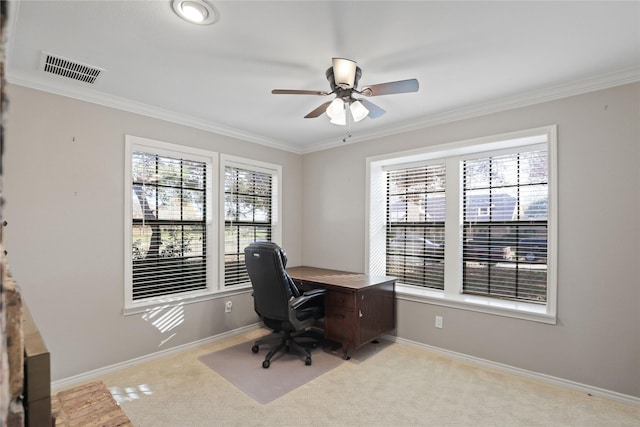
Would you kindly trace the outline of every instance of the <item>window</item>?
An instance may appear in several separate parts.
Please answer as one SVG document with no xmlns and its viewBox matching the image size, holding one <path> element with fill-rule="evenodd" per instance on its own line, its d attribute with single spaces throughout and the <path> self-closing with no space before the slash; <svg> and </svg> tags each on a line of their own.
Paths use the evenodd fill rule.
<svg viewBox="0 0 640 427">
<path fill-rule="evenodd" d="M 191 298 L 211 293 L 214 274 L 212 259 L 215 252 L 216 235 L 212 220 L 213 206 L 212 182 L 217 160 L 217 154 L 181 146 L 144 139 L 127 135 L 126 142 L 125 216 L 128 224 L 125 234 L 125 310 L 160 301 L 179 298 Z"/>
<path fill-rule="evenodd" d="M 369 195 L 367 266 L 368 273 L 394 276 L 398 278 L 398 293 L 402 297 L 443 305 L 551 323 L 555 322 L 555 176 L 555 125 L 544 128 L 438 146 L 422 150 L 367 159 Z"/>
<path fill-rule="evenodd" d="M 403 283 L 444 290 L 444 260 L 445 168 L 444 163 L 426 166 L 387 171 L 386 232 L 386 274 L 396 277 Z"/>
<path fill-rule="evenodd" d="M 462 198 L 463 210 L 463 293 L 539 303 L 545 303 L 547 299 L 547 254 L 548 154 L 546 149 L 523 147 L 516 153 L 461 160 L 463 194 Z"/>
<path fill-rule="evenodd" d="M 278 218 L 279 206 L 279 186 L 281 170 L 280 166 L 222 155 L 224 178 L 224 275 L 223 282 L 225 287 L 241 286 L 250 284 L 244 261 L 244 249 L 253 242 L 260 241 L 280 241 L 280 230 Z"/>
</svg>

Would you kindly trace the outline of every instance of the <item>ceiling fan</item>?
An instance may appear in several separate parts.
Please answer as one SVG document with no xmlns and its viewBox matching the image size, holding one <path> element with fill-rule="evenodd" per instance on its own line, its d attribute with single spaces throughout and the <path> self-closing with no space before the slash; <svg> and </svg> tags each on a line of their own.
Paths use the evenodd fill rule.
<svg viewBox="0 0 640 427">
<path fill-rule="evenodd" d="M 362 95 L 367 97 L 418 91 L 419 85 L 417 79 L 410 79 L 365 86 L 362 90 L 358 90 L 357 86 L 362 73 L 361 69 L 357 66 L 355 61 L 342 58 L 332 58 L 332 66 L 325 73 L 331 87 L 331 91 L 277 89 L 272 90 L 272 94 L 293 94 L 325 96 L 335 94 L 335 99 L 324 103 L 306 115 L 305 118 L 315 118 L 326 112 L 331 119 L 331 123 L 339 125 L 346 125 L 349 115 L 355 123 L 367 117 L 374 119 L 386 113 L 383 109 L 364 98 L 354 98 L 354 94 Z"/>
</svg>

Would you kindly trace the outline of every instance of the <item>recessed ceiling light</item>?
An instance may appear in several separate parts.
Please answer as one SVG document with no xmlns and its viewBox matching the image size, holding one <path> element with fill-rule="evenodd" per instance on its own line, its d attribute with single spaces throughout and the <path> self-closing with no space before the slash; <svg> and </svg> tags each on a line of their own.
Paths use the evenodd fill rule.
<svg viewBox="0 0 640 427">
<path fill-rule="evenodd" d="M 214 6 L 205 0 L 172 0 L 172 7 L 176 14 L 188 22 L 200 25 L 206 25 L 214 23 L 218 19 L 218 14 Z"/>
</svg>

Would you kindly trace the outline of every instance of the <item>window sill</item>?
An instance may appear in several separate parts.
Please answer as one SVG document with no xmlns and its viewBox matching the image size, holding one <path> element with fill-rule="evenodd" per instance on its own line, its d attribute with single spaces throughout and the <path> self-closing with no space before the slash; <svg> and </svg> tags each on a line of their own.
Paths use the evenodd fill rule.
<svg viewBox="0 0 640 427">
<path fill-rule="evenodd" d="M 398 283 L 396 287 L 397 298 L 399 299 L 429 304 L 496 315 L 550 324 L 556 324 L 556 314 L 548 312 L 548 306 L 544 305 L 513 301 L 470 295 L 459 294 L 457 295 L 446 295 L 441 291 L 431 289 L 419 288 Z"/>
<path fill-rule="evenodd" d="M 136 302 L 130 305 L 126 305 L 123 310 L 123 315 L 133 315 L 147 312 L 151 310 L 155 310 L 159 307 L 170 307 L 196 303 L 211 300 L 229 297 L 234 295 L 243 294 L 251 291 L 251 286 L 237 286 L 230 289 L 226 289 L 219 292 L 211 292 L 192 294 L 186 294 L 182 296 L 173 295 L 173 296 L 160 297 Z"/>
</svg>

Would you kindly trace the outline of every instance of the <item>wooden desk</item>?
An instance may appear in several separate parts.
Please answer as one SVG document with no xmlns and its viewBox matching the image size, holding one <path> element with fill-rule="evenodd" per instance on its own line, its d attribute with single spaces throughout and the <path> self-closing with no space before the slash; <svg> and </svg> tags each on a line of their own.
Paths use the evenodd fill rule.
<svg viewBox="0 0 640 427">
<path fill-rule="evenodd" d="M 323 288 L 327 290 L 325 298 L 325 315 L 324 322 L 325 338 L 341 344 L 343 349 L 343 357 L 348 360 L 348 352 L 376 339 L 386 333 L 393 331 L 396 327 L 395 278 L 386 276 L 376 276 L 303 266 L 290 268 L 286 270 L 302 291 L 314 288 Z"/>
</svg>

